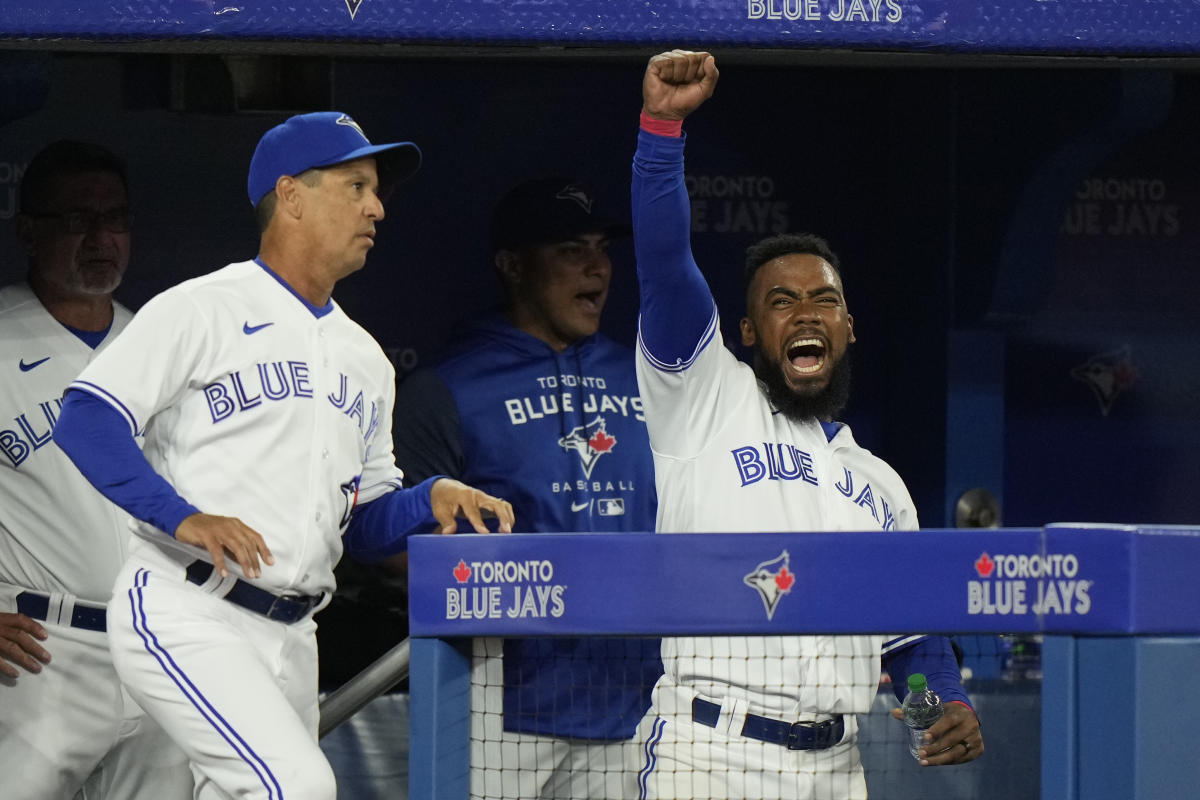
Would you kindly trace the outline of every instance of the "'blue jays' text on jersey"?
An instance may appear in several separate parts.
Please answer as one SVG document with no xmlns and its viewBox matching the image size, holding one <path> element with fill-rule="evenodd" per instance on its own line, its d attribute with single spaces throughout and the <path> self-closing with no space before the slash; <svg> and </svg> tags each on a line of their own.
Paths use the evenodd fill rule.
<svg viewBox="0 0 1200 800">
<path fill-rule="evenodd" d="M 516 532 L 647 532 L 653 530 L 656 504 L 652 462 L 631 351 L 599 334 L 581 340 L 560 353 L 494 315 L 476 324 L 434 367 L 412 374 L 399 385 L 394 426 L 397 461 L 413 483 L 435 474 L 448 475 L 513 503 Z M 660 671 L 657 640 L 533 639 L 504 642 L 504 725 L 509 730 L 575 738 L 628 739 L 649 702 L 649 692 Z M 612 553 L 613 567 L 619 569 L 621 553 Z"/>
</svg>

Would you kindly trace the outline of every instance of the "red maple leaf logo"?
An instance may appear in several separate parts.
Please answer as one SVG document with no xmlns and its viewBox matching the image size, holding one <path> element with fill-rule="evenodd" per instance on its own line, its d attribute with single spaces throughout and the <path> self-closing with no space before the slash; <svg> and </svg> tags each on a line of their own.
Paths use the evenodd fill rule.
<svg viewBox="0 0 1200 800">
<path fill-rule="evenodd" d="M 788 569 L 785 564 L 775 576 L 775 584 L 784 592 L 788 592 L 795 580 L 795 576 Z"/>
<path fill-rule="evenodd" d="M 991 575 L 995 567 L 995 563 L 991 558 L 988 553 L 984 552 L 974 564 L 976 570 L 979 576 L 985 578 Z"/>
<path fill-rule="evenodd" d="M 588 441 L 588 445 L 594 450 L 603 453 L 608 451 L 615 445 L 616 441 L 615 437 L 609 436 L 603 429 L 599 429 Z"/>
<path fill-rule="evenodd" d="M 464 560 L 460 559 L 458 564 L 453 571 L 454 576 L 459 583 L 466 583 L 471 575 L 472 570 L 466 565 Z"/>
</svg>

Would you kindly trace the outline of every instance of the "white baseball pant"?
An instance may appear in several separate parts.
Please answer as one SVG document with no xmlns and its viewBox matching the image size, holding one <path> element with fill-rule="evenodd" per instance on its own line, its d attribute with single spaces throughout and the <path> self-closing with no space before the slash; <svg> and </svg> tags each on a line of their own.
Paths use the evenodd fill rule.
<svg viewBox="0 0 1200 800">
<path fill-rule="evenodd" d="M 182 567 L 153 564 L 135 554 L 118 575 L 107 615 L 114 666 L 131 695 L 187 753 L 197 782 L 196 800 L 225 800 L 232 797 L 297 800 L 331 800 L 337 796 L 334 774 L 316 740 L 319 720 L 315 628 L 311 615 L 291 625 L 271 620 L 204 591 L 184 580 Z"/>
</svg>

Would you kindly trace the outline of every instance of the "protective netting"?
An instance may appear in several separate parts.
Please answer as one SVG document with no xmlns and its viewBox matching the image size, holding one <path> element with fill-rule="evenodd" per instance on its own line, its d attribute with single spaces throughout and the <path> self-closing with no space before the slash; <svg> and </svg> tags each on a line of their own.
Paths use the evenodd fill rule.
<svg viewBox="0 0 1200 800">
<path fill-rule="evenodd" d="M 536 798 L 742 797 L 907 799 L 934 795 L 967 799 L 1033 797 L 1039 792 L 1041 678 L 1037 636 L 955 636 L 965 687 L 980 719 L 988 755 L 971 763 L 941 768 L 921 768 L 908 753 L 906 728 L 890 714 L 899 704 L 888 675 L 865 645 L 884 637 L 691 637 L 668 640 L 664 653 L 671 668 L 655 689 L 652 710 L 633 727 L 628 717 L 615 727 L 634 731 L 628 740 L 592 740 L 546 733 L 573 726 L 614 729 L 586 716 L 606 713 L 594 686 L 534 686 L 536 667 L 505 667 L 505 639 L 474 639 L 471 678 L 471 798 Z M 848 711 L 838 721 L 839 744 L 812 750 L 798 750 L 740 735 L 760 718 L 812 723 L 817 732 L 840 718 L 803 709 L 820 704 Z M 778 680 L 798 668 L 785 662 L 798 646 L 812 651 L 801 667 L 806 684 L 802 693 Z M 640 651 L 632 649 L 622 675 L 638 676 Z M 716 685 L 705 677 L 742 675 L 740 686 Z M 637 690 L 627 685 L 610 691 L 608 698 L 619 709 L 620 688 Z"/>
</svg>

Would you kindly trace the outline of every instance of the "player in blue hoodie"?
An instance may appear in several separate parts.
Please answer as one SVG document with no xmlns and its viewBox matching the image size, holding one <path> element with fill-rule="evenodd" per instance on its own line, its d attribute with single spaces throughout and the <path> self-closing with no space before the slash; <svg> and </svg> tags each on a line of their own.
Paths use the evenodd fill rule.
<svg viewBox="0 0 1200 800">
<path fill-rule="evenodd" d="M 503 197 L 492 214 L 491 241 L 495 267 L 507 294 L 506 308 L 473 324 L 433 367 L 416 371 L 401 383 L 395 406 L 396 455 L 408 481 L 418 482 L 437 473 L 454 477 L 512 502 L 519 532 L 649 532 L 654 530 L 656 502 L 652 459 L 635 375 L 633 352 L 597 332 L 613 268 L 607 252 L 610 239 L 630 234 L 630 226 L 601 215 L 587 189 L 570 178 L 554 177 L 523 182 Z M 503 640 L 493 640 L 477 640 L 472 700 L 471 795 L 489 798 L 619 798 L 636 796 L 635 776 L 622 772 L 622 754 L 649 702 L 649 692 L 661 670 L 657 639 L 552 639 Z M 612 553 L 615 568 L 622 554 Z"/>
</svg>

